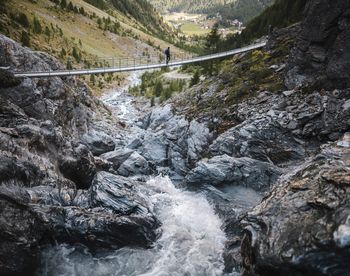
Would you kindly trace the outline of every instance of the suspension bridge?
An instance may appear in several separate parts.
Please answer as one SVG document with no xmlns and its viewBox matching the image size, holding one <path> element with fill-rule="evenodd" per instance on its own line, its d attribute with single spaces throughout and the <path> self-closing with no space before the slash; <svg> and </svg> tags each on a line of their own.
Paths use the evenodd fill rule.
<svg viewBox="0 0 350 276">
<path fill-rule="evenodd" d="M 122 63 L 120 59 L 109 58 L 113 62 L 103 62 L 104 66 L 99 68 L 79 69 L 64 70 L 44 71 L 18 72 L 14 72 L 14 77 L 28 77 L 32 78 L 53 77 L 57 77 L 81 75 L 112 73 L 128 72 L 129 71 L 146 70 L 155 69 L 165 67 L 179 66 L 187 64 L 202 62 L 217 59 L 223 58 L 250 51 L 264 47 L 266 45 L 266 41 L 258 43 L 232 50 L 208 55 L 202 56 L 192 57 L 184 56 L 174 56 L 171 62 L 167 64 L 163 62 L 164 63 L 154 63 L 149 59 L 133 58 L 135 59 L 128 59 L 126 63 Z"/>
</svg>

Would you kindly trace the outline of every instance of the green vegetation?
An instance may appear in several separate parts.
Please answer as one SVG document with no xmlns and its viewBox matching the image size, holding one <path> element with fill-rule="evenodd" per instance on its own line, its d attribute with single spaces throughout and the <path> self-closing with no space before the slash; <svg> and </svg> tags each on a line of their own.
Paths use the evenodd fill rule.
<svg viewBox="0 0 350 276">
<path fill-rule="evenodd" d="M 162 75 L 166 72 L 167 69 L 163 69 L 156 71 L 150 72 L 146 72 L 142 75 L 141 80 L 141 85 L 130 88 L 129 92 L 135 96 L 145 96 L 151 100 L 151 105 L 154 104 L 156 98 L 158 98 L 161 103 L 169 99 L 175 93 L 179 93 L 183 91 L 187 86 L 186 81 L 184 80 L 170 80 L 164 79 Z"/>
<path fill-rule="evenodd" d="M 186 34 L 189 35 L 203 35 L 207 34 L 210 30 L 206 29 L 204 29 L 199 25 L 195 23 L 191 22 L 186 22 L 181 25 L 181 31 Z"/>
<path fill-rule="evenodd" d="M 191 79 L 190 86 L 193 86 L 197 84 L 198 82 L 199 84 L 200 79 L 199 70 L 196 70 L 195 73 Z"/>
<path fill-rule="evenodd" d="M 276 0 L 276 2 L 270 7 L 266 9 L 263 13 L 252 20 L 248 24 L 245 30 L 239 35 L 235 35 L 228 37 L 224 44 L 223 48 L 228 48 L 230 49 L 241 46 L 249 43 L 255 39 L 267 34 L 275 27 L 279 28 L 288 26 L 301 20 L 303 11 L 305 7 L 307 0 Z"/>
<path fill-rule="evenodd" d="M 125 15 L 114 7 L 111 0 L 105 1 L 98 1 L 94 3 L 109 3 L 107 10 L 100 10 L 80 0 L 37 0 L 33 1 L 23 0 L 0 0 L 0 32 L 13 39 L 33 49 L 47 52 L 59 59 L 65 64 L 67 69 L 99 67 L 107 66 L 109 63 L 116 62 L 109 59 L 104 60 L 99 58 L 115 56 L 122 58 L 139 52 L 139 47 L 143 47 L 142 54 L 148 56 L 162 54 L 164 49 L 170 43 L 157 38 L 130 14 Z M 98 94 L 99 89 L 119 82 L 124 78 L 120 75 L 101 74 L 94 77 L 94 81 L 90 81 L 90 77 L 79 76 L 79 78 L 89 82 Z M 176 47 L 172 47 L 173 53 L 180 53 Z M 144 2 L 127 0 L 135 3 Z M 143 43 L 147 43 L 150 47 L 146 47 Z M 161 19 L 157 14 L 157 20 Z M 162 22 L 156 25 L 161 26 Z"/>
<path fill-rule="evenodd" d="M 39 20 L 34 16 L 33 23 L 33 32 L 36 34 L 41 34 L 42 32 L 42 27 Z"/>
<path fill-rule="evenodd" d="M 21 35 L 21 39 L 20 39 L 23 46 L 30 47 L 30 38 L 29 34 L 25 31 L 22 31 Z"/>
<path fill-rule="evenodd" d="M 169 41 L 174 39 L 174 35 L 170 27 L 167 25 L 149 2 L 145 0 L 83 0 L 88 3 L 89 3 L 102 10 L 109 12 L 113 12 L 113 10 L 117 10 L 128 17 L 133 19 L 140 23 L 140 27 L 149 32 L 163 39 L 169 40 Z"/>
<path fill-rule="evenodd" d="M 210 17 L 216 17 L 218 13 L 222 18 L 223 22 L 236 19 L 244 23 L 248 22 L 253 18 L 258 15 L 267 7 L 273 4 L 274 0 L 149 0 L 159 11 L 164 12 L 170 11 L 171 12 L 178 12 L 199 13 L 206 14 Z"/>
</svg>

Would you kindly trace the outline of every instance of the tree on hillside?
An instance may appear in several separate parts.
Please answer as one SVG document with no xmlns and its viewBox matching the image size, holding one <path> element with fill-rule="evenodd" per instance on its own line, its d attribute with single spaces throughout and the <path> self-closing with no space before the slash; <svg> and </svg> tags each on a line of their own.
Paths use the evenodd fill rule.
<svg viewBox="0 0 350 276">
<path fill-rule="evenodd" d="M 220 39 L 220 35 L 218 31 L 218 24 L 214 24 L 214 25 L 211 31 L 207 36 L 205 42 L 205 50 L 207 54 L 214 53 L 219 51 Z M 204 62 L 202 66 L 203 66 L 203 70 L 204 74 L 212 75 L 214 67 L 214 63 L 211 59 L 210 61 Z"/>
<path fill-rule="evenodd" d="M 20 13 L 17 18 L 17 20 L 23 27 L 28 28 L 30 25 L 29 21 L 26 15 L 27 14 L 21 13 Z"/>
<path fill-rule="evenodd" d="M 46 25 L 45 30 L 44 32 L 48 39 L 49 40 L 51 36 L 51 32 L 49 27 L 47 26 Z"/>
<path fill-rule="evenodd" d="M 205 48 L 208 54 L 209 53 L 214 53 L 218 51 L 219 49 L 220 39 L 220 35 L 218 31 L 218 24 L 214 24 L 214 25 L 210 32 L 207 36 L 205 42 Z"/>
<path fill-rule="evenodd" d="M 162 94 L 163 90 L 163 85 L 161 81 L 159 80 L 157 80 L 155 84 L 154 90 L 154 94 L 157 98 L 158 97 Z"/>
<path fill-rule="evenodd" d="M 72 63 L 70 59 L 68 59 L 67 62 L 66 66 L 67 70 L 69 70 L 73 69 Z"/>
<path fill-rule="evenodd" d="M 74 7 L 71 1 L 70 1 L 67 7 L 67 10 L 70 11 L 74 11 Z"/>
<path fill-rule="evenodd" d="M 79 12 L 80 14 L 85 16 L 85 12 L 84 7 L 80 7 L 79 10 Z"/>
<path fill-rule="evenodd" d="M 36 34 L 40 34 L 42 31 L 42 27 L 39 20 L 34 16 L 33 23 L 33 32 Z"/>
<path fill-rule="evenodd" d="M 23 46 L 30 47 L 30 36 L 28 32 L 24 31 L 22 31 L 21 36 L 21 42 Z"/>
<path fill-rule="evenodd" d="M 196 70 L 192 78 L 191 79 L 190 86 L 193 86 L 199 82 L 200 78 L 199 74 L 199 70 Z"/>
<path fill-rule="evenodd" d="M 65 55 L 66 57 L 66 51 L 63 47 L 61 50 L 60 56 L 63 58 Z"/>
<path fill-rule="evenodd" d="M 61 0 L 60 5 L 62 9 L 66 9 L 67 5 L 67 1 L 65 0 Z"/>
<path fill-rule="evenodd" d="M 75 48 L 77 47 L 73 47 L 72 54 L 74 58 L 75 58 L 77 62 L 80 62 L 80 56 L 77 49 Z"/>
<path fill-rule="evenodd" d="M 101 18 L 99 17 L 97 20 L 98 27 L 101 28 L 102 22 Z"/>
</svg>

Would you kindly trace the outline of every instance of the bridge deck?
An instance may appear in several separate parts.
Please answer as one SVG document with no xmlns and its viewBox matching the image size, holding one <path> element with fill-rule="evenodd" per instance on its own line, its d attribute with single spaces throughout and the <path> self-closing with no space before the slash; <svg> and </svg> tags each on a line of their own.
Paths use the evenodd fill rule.
<svg viewBox="0 0 350 276">
<path fill-rule="evenodd" d="M 132 71 L 141 70 L 146 70 L 160 68 L 165 67 L 178 66 L 187 64 L 200 62 L 226 57 L 260 48 L 264 47 L 266 44 L 266 42 L 260 42 L 262 43 L 255 44 L 240 48 L 224 52 L 203 56 L 201 56 L 189 59 L 177 61 L 176 60 L 171 62 L 167 65 L 164 63 L 153 64 L 139 65 L 130 66 L 126 67 L 110 67 L 90 69 L 64 70 L 51 71 L 29 72 L 16 72 L 13 74 L 17 77 L 32 77 L 30 78 L 49 77 L 66 76 L 81 75 L 98 74 L 107 73 L 115 73 Z"/>
</svg>

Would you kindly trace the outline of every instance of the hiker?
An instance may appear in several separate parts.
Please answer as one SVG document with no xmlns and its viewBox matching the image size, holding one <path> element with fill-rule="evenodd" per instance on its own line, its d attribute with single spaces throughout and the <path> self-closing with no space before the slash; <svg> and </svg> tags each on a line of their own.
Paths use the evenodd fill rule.
<svg viewBox="0 0 350 276">
<path fill-rule="evenodd" d="M 165 50 L 166 60 L 166 64 L 168 64 L 170 60 L 170 47 L 169 47 Z"/>
</svg>

